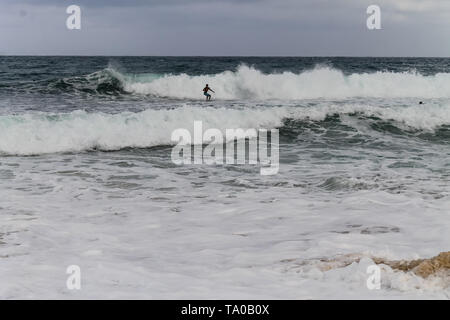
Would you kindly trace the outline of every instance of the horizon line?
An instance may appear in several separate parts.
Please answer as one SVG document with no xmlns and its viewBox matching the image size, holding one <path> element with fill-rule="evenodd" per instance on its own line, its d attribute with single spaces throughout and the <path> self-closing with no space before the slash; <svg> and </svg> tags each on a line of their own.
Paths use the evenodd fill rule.
<svg viewBox="0 0 450 320">
<path fill-rule="evenodd" d="M 402 56 L 398 55 L 388 56 L 368 56 L 360 55 L 362 56 L 344 55 L 116 55 L 94 54 L 91 55 L 87 54 L 73 54 L 75 55 L 67 54 L 6 54 L 0 53 L 0 57 L 69 57 L 174 57 L 185 58 L 189 57 L 210 58 L 232 57 L 241 58 L 438 58 L 449 59 L 450 56 Z"/>
</svg>

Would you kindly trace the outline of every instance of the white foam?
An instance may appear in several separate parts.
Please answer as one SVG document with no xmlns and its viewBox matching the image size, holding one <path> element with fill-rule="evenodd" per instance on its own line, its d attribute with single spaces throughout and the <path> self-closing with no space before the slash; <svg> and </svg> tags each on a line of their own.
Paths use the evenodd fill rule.
<svg viewBox="0 0 450 320">
<path fill-rule="evenodd" d="M 340 114 L 346 114 L 359 113 L 365 116 L 370 117 L 374 116 L 384 120 L 393 120 L 399 125 L 421 130 L 426 130 L 431 131 L 441 126 L 450 124 L 450 107 L 445 105 L 418 105 L 406 107 L 390 107 L 370 106 L 359 104 L 351 104 L 341 105 L 329 104 L 331 105 L 320 106 L 309 108 L 305 116 L 310 119 L 318 121 L 324 120 L 327 115 Z"/>
<path fill-rule="evenodd" d="M 242 128 L 272 128 L 281 125 L 282 118 L 287 115 L 288 109 L 282 108 L 243 110 L 238 110 L 191 107 L 182 107 L 177 109 L 167 110 L 148 110 L 137 113 L 126 112 L 118 114 L 90 113 L 83 111 L 78 111 L 66 114 L 47 114 L 43 113 L 8 116 L 0 116 L 0 153 L 23 155 L 42 154 L 60 152 L 74 152 L 98 148 L 102 150 L 115 150 L 127 147 L 147 147 L 173 144 L 171 140 L 171 134 L 175 129 L 184 128 L 193 132 L 194 121 L 199 120 L 203 121 L 203 129 L 217 128 L 225 132 L 225 129 Z"/>
<path fill-rule="evenodd" d="M 242 128 L 263 128 L 270 129 L 282 126 L 284 118 L 299 119 L 324 120 L 327 115 L 360 113 L 367 116 L 375 116 L 385 120 L 394 120 L 400 125 L 422 130 L 434 130 L 440 126 L 450 124 L 450 107 L 436 105 L 404 107 L 390 107 L 368 106 L 357 104 L 338 105 L 334 104 L 325 104 L 311 107 L 266 107 L 237 109 L 187 106 L 166 110 L 146 110 L 138 113 L 126 112 L 117 114 L 91 113 L 80 111 L 63 114 L 38 113 L 18 115 L 8 115 L 0 116 L 0 154 L 29 155 L 62 152 L 77 152 L 97 148 L 103 150 L 116 150 L 128 147 L 150 147 L 160 145 L 172 145 L 171 134 L 175 129 L 184 128 L 192 132 L 194 121 L 202 121 L 204 130 L 211 128 L 217 128 L 223 132 L 227 129 Z"/>
<path fill-rule="evenodd" d="M 300 73 L 285 72 L 276 74 L 265 74 L 253 68 L 246 66 L 240 66 L 236 72 L 228 71 L 213 75 L 191 76 L 186 74 L 174 75 L 165 75 L 159 78 L 143 76 L 139 81 L 130 77 L 118 77 L 123 83 L 125 90 L 133 93 L 148 94 L 164 97 L 197 99 L 202 96 L 202 88 L 207 83 L 216 91 L 215 98 L 220 99 L 296 99 L 331 98 L 372 97 L 410 97 L 437 98 L 450 97 L 450 73 L 440 73 L 430 76 L 426 76 L 416 73 L 405 73 L 382 72 L 345 75 L 341 71 L 327 67 L 321 67 Z"/>
</svg>

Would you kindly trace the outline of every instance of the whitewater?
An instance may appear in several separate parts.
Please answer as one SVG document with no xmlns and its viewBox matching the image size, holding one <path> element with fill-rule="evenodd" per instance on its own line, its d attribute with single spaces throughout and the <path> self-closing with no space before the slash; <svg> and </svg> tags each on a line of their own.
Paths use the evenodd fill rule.
<svg viewBox="0 0 450 320">
<path fill-rule="evenodd" d="M 205 83 L 213 83 L 217 91 L 216 99 L 256 99 L 263 100 L 274 99 L 291 100 L 320 98 L 325 99 L 339 99 L 355 97 L 404 98 L 418 97 L 425 98 L 450 98 L 450 73 L 440 73 L 430 76 L 424 76 L 414 71 L 398 73 L 379 71 L 375 73 L 369 73 L 345 75 L 342 71 L 327 67 L 319 67 L 299 73 L 287 72 L 267 74 L 248 66 L 242 65 L 235 71 L 227 71 L 213 75 L 190 76 L 186 74 L 172 75 L 145 74 L 136 76 L 126 76 L 111 68 L 106 71 L 120 80 L 125 91 L 135 93 L 183 99 L 198 99 L 198 88 L 202 88 Z"/>
<path fill-rule="evenodd" d="M 407 260 L 428 258 L 449 250 L 450 236 L 450 63 L 448 59 L 372 58 L 320 58 L 70 57 L 0 57 L 0 288 L 0 298 L 45 299 L 145 298 L 164 299 L 265 299 L 356 298 L 393 299 L 450 298 L 450 279 L 445 274 L 425 278 L 381 264 L 381 290 L 367 289 L 367 267 L 374 264 L 374 259 Z M 194 121 L 202 121 L 203 129 L 279 129 L 279 174 L 263 177 L 255 165 L 175 165 L 171 160 L 171 132 L 182 127 L 192 132 Z M 81 290 L 68 290 L 66 269 L 72 264 L 81 267 Z M 210 103 L 203 100 L 202 89 L 207 82 L 216 93 Z"/>
<path fill-rule="evenodd" d="M 114 114 L 100 113 L 89 113 L 83 110 L 66 113 L 30 113 L 19 115 L 0 115 L 0 153 L 7 155 L 33 155 L 62 152 L 79 152 L 97 149 L 102 150 L 118 150 L 129 147 L 142 148 L 175 144 L 171 139 L 171 133 L 178 128 L 185 128 L 193 132 L 193 122 L 201 119 L 205 129 L 216 128 L 223 132 L 227 129 L 248 128 L 258 128 L 272 129 L 282 127 L 285 120 L 295 120 L 324 121 L 326 117 L 336 115 L 343 116 L 376 117 L 381 121 L 391 121 L 400 128 L 414 130 L 433 131 L 445 125 L 450 125 L 450 107 L 446 105 L 414 106 L 394 108 L 353 104 L 337 105 L 330 103 L 325 106 L 315 105 L 315 106 L 247 108 L 243 109 L 204 107 L 185 105 L 168 110 L 147 110 L 135 113 L 127 112 Z"/>
</svg>

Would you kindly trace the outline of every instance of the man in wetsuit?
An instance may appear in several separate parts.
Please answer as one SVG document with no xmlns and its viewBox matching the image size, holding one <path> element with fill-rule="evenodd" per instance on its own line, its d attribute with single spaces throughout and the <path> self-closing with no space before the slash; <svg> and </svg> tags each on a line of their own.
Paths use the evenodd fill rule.
<svg viewBox="0 0 450 320">
<path fill-rule="evenodd" d="M 206 100 L 209 101 L 207 100 L 211 100 L 211 95 L 207 92 L 209 91 L 213 91 L 211 92 L 215 93 L 208 85 L 207 83 L 205 87 L 203 90 L 205 97 L 206 95 Z"/>
</svg>

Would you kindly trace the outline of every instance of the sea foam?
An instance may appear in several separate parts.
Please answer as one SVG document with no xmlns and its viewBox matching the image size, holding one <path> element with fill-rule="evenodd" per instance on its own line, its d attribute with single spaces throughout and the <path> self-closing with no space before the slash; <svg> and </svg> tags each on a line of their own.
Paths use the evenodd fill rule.
<svg viewBox="0 0 450 320">
<path fill-rule="evenodd" d="M 437 106 L 385 107 L 350 104 L 345 105 L 327 104 L 327 105 L 307 107 L 267 107 L 235 109 L 192 106 L 186 106 L 165 110 L 147 110 L 139 112 L 124 112 L 115 114 L 99 113 L 89 113 L 81 110 L 68 113 L 32 113 L 17 115 L 0 115 L 0 153 L 16 155 L 29 155 L 62 152 L 77 152 L 94 149 L 107 150 L 117 150 L 128 147 L 144 148 L 161 145 L 172 145 L 171 134 L 175 129 L 182 128 L 192 131 L 194 121 L 203 121 L 203 129 L 216 128 L 220 130 L 240 128 L 270 129 L 282 127 L 285 119 L 323 121 L 328 115 L 359 115 L 363 117 L 376 117 L 382 120 L 394 121 L 400 127 L 405 126 L 413 129 L 431 131 L 444 125 L 450 125 L 450 108 L 446 106 Z"/>
<path fill-rule="evenodd" d="M 157 76 L 153 74 L 129 75 L 123 75 L 112 69 L 111 73 L 121 81 L 125 91 L 132 93 L 147 94 L 162 97 L 197 99 L 201 96 L 201 90 L 207 82 L 216 91 L 215 99 L 257 99 L 261 100 L 274 99 L 285 99 L 289 100 L 323 98 L 338 99 L 356 97 L 401 98 L 419 97 L 424 98 L 450 98 L 450 74 L 442 73 L 426 76 L 413 72 L 394 73 L 394 72 L 357 73 L 346 75 L 342 71 L 328 67 L 320 67 L 299 73 L 288 72 L 267 74 L 253 68 L 242 65 L 235 71 L 226 71 L 218 74 L 210 75 L 192 76 L 185 74 L 173 75 L 169 74 Z"/>
</svg>

